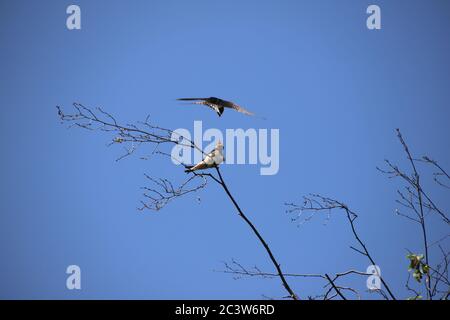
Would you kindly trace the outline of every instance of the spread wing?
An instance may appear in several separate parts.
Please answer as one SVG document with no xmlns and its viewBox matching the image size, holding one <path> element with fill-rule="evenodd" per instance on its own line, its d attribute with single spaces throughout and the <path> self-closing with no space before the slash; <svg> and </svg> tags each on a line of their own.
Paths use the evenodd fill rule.
<svg viewBox="0 0 450 320">
<path fill-rule="evenodd" d="M 248 115 L 253 115 L 255 114 L 251 112 L 232 102 L 223 100 L 223 105 L 224 107 L 233 109 L 241 113 Z"/>
<path fill-rule="evenodd" d="M 179 98 L 176 100 L 181 101 L 205 101 L 209 98 Z"/>
<path fill-rule="evenodd" d="M 176 100 L 181 101 L 189 101 L 194 104 L 203 105 L 207 106 L 216 111 L 218 111 L 220 107 L 220 106 L 216 104 L 211 102 L 209 98 L 179 98 Z"/>
</svg>

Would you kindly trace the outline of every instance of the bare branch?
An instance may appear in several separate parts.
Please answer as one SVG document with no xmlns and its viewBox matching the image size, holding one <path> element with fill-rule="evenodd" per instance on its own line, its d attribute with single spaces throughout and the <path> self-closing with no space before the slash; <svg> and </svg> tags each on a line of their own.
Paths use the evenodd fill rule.
<svg viewBox="0 0 450 320">
<path fill-rule="evenodd" d="M 230 192 L 224 180 L 218 167 L 215 167 L 217 173 L 221 182 L 221 185 L 228 196 L 237 210 L 239 215 L 251 229 L 265 249 L 271 261 L 275 267 L 278 275 L 284 287 L 289 294 L 290 297 L 295 300 L 298 300 L 298 296 L 294 292 L 289 285 L 281 269 L 280 265 L 276 259 L 267 243 L 261 235 L 254 225 L 243 212 L 238 204 Z"/>
<path fill-rule="evenodd" d="M 418 159 L 417 161 L 421 161 L 430 164 L 439 170 L 438 171 L 438 172 L 433 173 L 434 179 L 435 182 L 441 186 L 450 189 L 450 185 L 447 184 L 439 180 L 440 177 L 447 178 L 445 179 L 450 181 L 450 175 L 439 165 L 437 161 L 432 159 L 427 156 L 423 156 L 422 159 Z"/>
<path fill-rule="evenodd" d="M 236 260 L 232 259 L 231 263 L 223 262 L 225 270 L 217 270 L 215 271 L 228 274 L 232 274 L 238 276 L 258 277 L 265 278 L 272 278 L 279 277 L 278 273 L 274 273 L 262 271 L 256 266 L 252 268 L 246 268 Z M 288 273 L 283 273 L 284 277 L 315 278 L 320 278 L 325 279 L 325 276 L 320 274 L 310 274 Z"/>
<path fill-rule="evenodd" d="M 160 178 L 158 179 L 153 178 L 146 174 L 145 177 L 152 183 L 153 187 L 141 187 L 144 191 L 143 195 L 148 201 L 141 201 L 142 207 L 138 208 L 140 210 L 148 209 L 158 211 L 174 199 L 190 193 L 196 192 L 206 187 L 207 183 L 207 179 L 202 175 L 195 175 L 191 176 L 177 187 L 175 188 L 169 180 Z M 200 179 L 200 182 L 196 181 Z"/>
<path fill-rule="evenodd" d="M 116 160 L 120 160 L 133 154 L 140 145 L 145 144 L 150 144 L 154 146 L 152 154 L 156 154 L 171 157 L 170 153 L 158 148 L 163 145 L 177 145 L 186 146 L 200 151 L 205 155 L 204 151 L 196 146 L 194 142 L 178 134 L 174 131 L 150 124 L 148 115 L 144 122 L 138 122 L 134 124 L 121 125 L 112 115 L 99 108 L 94 111 L 78 103 L 73 104 L 75 112 L 71 114 L 64 113 L 61 107 L 57 106 L 58 114 L 62 122 L 69 123 L 70 127 L 75 126 L 90 130 L 97 130 L 109 133 L 113 136 L 109 145 L 118 144 L 129 144 L 129 146 L 124 148 L 125 153 Z M 207 176 L 221 186 L 237 210 L 239 215 L 248 225 L 264 247 L 268 254 L 277 271 L 278 276 L 281 280 L 284 287 L 291 298 L 297 300 L 298 298 L 287 282 L 285 277 L 282 272 L 280 266 L 268 245 L 259 232 L 243 212 L 230 192 L 224 180 L 218 167 L 216 166 L 217 177 L 210 173 L 205 173 L 201 174 L 193 172 L 190 177 L 177 187 L 168 179 L 155 178 L 148 175 L 145 176 L 150 182 L 151 186 L 143 187 L 145 201 L 141 202 L 142 206 L 140 210 L 148 209 L 158 211 L 175 198 L 192 193 L 204 188 L 207 184 Z"/>
<path fill-rule="evenodd" d="M 325 275 L 327 279 L 330 283 L 331 285 L 339 296 L 344 300 L 348 300 L 343 295 L 339 289 L 340 288 L 337 288 L 333 281 L 329 276 L 330 275 L 326 274 Z"/>
<path fill-rule="evenodd" d="M 354 250 L 360 253 L 368 258 L 373 265 L 377 265 L 370 254 L 365 244 L 364 244 L 356 230 L 355 221 L 358 216 L 356 213 L 349 209 L 347 205 L 337 200 L 327 197 L 322 196 L 318 194 L 310 194 L 312 195 L 303 197 L 303 205 L 297 205 L 293 203 L 288 203 L 288 212 L 302 211 L 318 212 L 334 210 L 343 210 L 350 225 L 352 233 L 354 237 L 361 247 L 361 250 L 351 247 Z M 380 279 L 392 299 L 396 299 L 389 287 L 385 281 L 381 276 Z"/>
</svg>

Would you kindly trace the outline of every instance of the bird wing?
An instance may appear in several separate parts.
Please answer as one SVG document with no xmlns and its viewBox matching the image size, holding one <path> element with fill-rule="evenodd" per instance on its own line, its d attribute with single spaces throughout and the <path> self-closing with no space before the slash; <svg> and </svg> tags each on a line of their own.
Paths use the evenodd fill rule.
<svg viewBox="0 0 450 320">
<path fill-rule="evenodd" d="M 216 150 L 215 149 L 213 150 L 208 154 L 207 154 L 203 160 L 207 165 L 210 165 L 214 163 L 214 159 L 216 154 Z"/>
<path fill-rule="evenodd" d="M 188 170 L 193 171 L 200 170 L 204 169 L 209 168 L 214 165 L 214 162 L 215 150 L 213 150 L 205 156 L 205 158 L 197 164 Z"/>
<path fill-rule="evenodd" d="M 215 111 L 218 111 L 220 107 L 218 104 L 213 103 L 208 99 L 210 98 L 179 98 L 176 100 L 181 101 L 191 101 L 193 104 L 204 105 L 209 107 Z"/>
<path fill-rule="evenodd" d="M 205 101 L 209 98 L 179 98 L 176 100 L 181 101 Z"/>
<path fill-rule="evenodd" d="M 251 112 L 230 101 L 225 101 L 224 99 L 223 104 L 224 107 L 233 109 L 241 113 L 248 115 L 253 115 L 255 114 Z"/>
<path fill-rule="evenodd" d="M 193 171 L 200 170 L 208 168 L 208 165 L 203 161 L 201 161 L 201 162 L 189 169 L 189 171 Z"/>
</svg>

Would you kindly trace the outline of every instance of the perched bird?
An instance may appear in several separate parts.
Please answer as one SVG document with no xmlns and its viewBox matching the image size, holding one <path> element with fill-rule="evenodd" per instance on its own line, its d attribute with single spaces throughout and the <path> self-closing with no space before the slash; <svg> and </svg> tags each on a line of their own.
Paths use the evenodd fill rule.
<svg viewBox="0 0 450 320">
<path fill-rule="evenodd" d="M 219 116 L 220 117 L 224 111 L 224 108 L 230 108 L 247 115 L 255 115 L 236 104 L 230 101 L 223 100 L 219 98 L 214 97 L 210 97 L 208 98 L 180 98 L 176 100 L 183 101 L 192 101 L 193 104 L 205 105 L 216 111 L 216 112 Z"/>
<path fill-rule="evenodd" d="M 211 168 L 221 164 L 224 160 L 223 151 L 223 145 L 220 140 L 219 140 L 214 150 L 213 150 L 208 154 L 207 154 L 203 160 L 194 166 L 186 166 L 186 168 L 185 172 L 190 172 Z"/>
</svg>

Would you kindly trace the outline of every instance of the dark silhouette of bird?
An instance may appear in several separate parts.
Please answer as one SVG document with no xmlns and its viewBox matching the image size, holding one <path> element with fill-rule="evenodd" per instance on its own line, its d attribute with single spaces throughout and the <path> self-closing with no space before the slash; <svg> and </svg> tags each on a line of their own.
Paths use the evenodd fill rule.
<svg viewBox="0 0 450 320">
<path fill-rule="evenodd" d="M 176 100 L 183 101 L 191 101 L 193 105 L 194 104 L 205 105 L 211 108 L 212 109 L 217 113 L 219 117 L 223 114 L 225 108 L 228 108 L 233 109 L 241 113 L 248 115 L 255 115 L 251 112 L 250 112 L 236 104 L 230 101 L 228 101 L 218 98 L 214 97 L 211 97 L 207 98 L 180 98 Z"/>
</svg>

